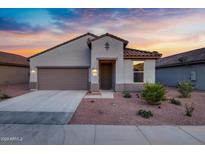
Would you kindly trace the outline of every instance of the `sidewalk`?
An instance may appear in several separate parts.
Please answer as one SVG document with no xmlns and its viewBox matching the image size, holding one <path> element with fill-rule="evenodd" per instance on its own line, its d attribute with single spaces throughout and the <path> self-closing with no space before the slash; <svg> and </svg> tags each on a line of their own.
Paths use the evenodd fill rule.
<svg viewBox="0 0 205 154">
<path fill-rule="evenodd" d="M 63 144 L 81 144 L 85 145 L 92 144 L 90 145 L 107 144 L 119 144 L 117 145 L 130 144 L 136 145 L 141 144 L 205 144 L 205 126 L 130 126 L 108 125 L 38 125 L 4 124 L 0 124 L 0 144 Z"/>
</svg>

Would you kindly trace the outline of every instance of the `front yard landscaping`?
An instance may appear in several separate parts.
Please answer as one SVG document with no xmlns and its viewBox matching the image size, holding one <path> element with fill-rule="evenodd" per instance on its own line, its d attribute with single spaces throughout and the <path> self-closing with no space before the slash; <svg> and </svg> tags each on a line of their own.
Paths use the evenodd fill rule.
<svg viewBox="0 0 205 154">
<path fill-rule="evenodd" d="M 84 98 L 78 107 L 72 119 L 69 123 L 72 124 L 110 124 L 133 125 L 176 125 L 174 124 L 183 125 L 201 125 L 205 124 L 205 92 L 195 91 L 191 92 L 191 97 L 183 98 L 176 88 L 166 88 L 165 99 L 160 105 L 152 105 L 147 102 L 141 97 L 139 93 L 131 93 L 132 98 L 125 98 L 123 93 L 119 92 L 114 93 L 114 99 L 92 99 Z M 187 113 L 187 109 L 191 111 L 191 116 L 186 115 Z"/>
<path fill-rule="evenodd" d="M 30 92 L 28 84 L 18 84 L 14 85 L 0 85 L 0 101 L 3 100 L 13 97 L 14 97 L 25 94 L 29 92 Z"/>
</svg>

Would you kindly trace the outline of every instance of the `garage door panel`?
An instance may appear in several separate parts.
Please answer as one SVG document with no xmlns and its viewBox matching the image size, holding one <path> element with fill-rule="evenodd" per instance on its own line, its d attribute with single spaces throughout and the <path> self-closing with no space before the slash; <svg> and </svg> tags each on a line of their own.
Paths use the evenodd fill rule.
<svg viewBox="0 0 205 154">
<path fill-rule="evenodd" d="M 88 89 L 88 69 L 84 68 L 39 68 L 38 71 L 38 89 L 45 90 L 84 90 Z"/>
</svg>

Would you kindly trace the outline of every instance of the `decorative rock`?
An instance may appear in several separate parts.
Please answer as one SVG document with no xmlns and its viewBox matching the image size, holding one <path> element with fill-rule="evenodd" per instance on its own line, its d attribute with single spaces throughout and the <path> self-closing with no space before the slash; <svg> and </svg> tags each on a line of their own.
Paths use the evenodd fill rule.
<svg viewBox="0 0 205 154">
<path fill-rule="evenodd" d="M 89 102 L 93 103 L 96 101 L 92 100 Z"/>
</svg>

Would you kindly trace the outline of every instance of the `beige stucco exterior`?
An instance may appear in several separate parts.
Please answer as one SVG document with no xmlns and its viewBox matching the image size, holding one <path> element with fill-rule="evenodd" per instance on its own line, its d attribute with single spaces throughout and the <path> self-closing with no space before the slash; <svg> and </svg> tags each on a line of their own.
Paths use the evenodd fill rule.
<svg viewBox="0 0 205 154">
<path fill-rule="evenodd" d="M 155 60 L 144 60 L 144 83 L 155 83 Z M 124 60 L 124 76 L 125 82 L 123 83 L 132 84 L 140 84 L 138 83 L 134 83 L 133 80 L 134 82 L 133 69 L 133 61 L 138 61 L 136 60 Z M 140 59 L 139 61 L 141 61 Z"/>
<path fill-rule="evenodd" d="M 93 38 L 93 36 L 85 35 L 87 36 L 85 36 L 73 41 L 58 47 L 30 59 L 30 69 L 35 71 L 36 72 L 31 71 L 30 80 L 30 82 L 37 82 L 37 67 L 42 66 L 56 66 L 54 67 L 60 66 L 58 67 L 64 66 L 71 67 L 80 66 L 89 67 L 90 65 L 90 50 L 87 44 L 88 37 L 89 38 Z"/>
<path fill-rule="evenodd" d="M 115 82 L 116 84 L 120 84 L 124 83 L 123 67 L 123 42 L 120 41 L 112 38 L 108 36 L 107 36 L 100 39 L 93 42 L 92 41 L 91 58 L 91 70 L 93 69 L 97 69 L 98 74 L 95 76 L 91 75 L 91 84 L 99 84 L 99 60 L 115 60 L 116 62 L 115 67 L 116 65 L 115 70 L 116 74 L 115 75 Z M 110 45 L 110 47 L 107 51 L 105 48 L 105 44 L 107 41 Z"/>
<path fill-rule="evenodd" d="M 133 91 L 139 91 L 143 89 L 143 87 L 144 83 L 155 83 L 155 60 L 144 60 L 144 74 L 143 78 L 144 82 L 143 83 L 137 83 L 133 82 L 134 80 L 133 65 L 133 61 L 138 61 L 138 60 L 124 60 L 124 90 Z"/>
<path fill-rule="evenodd" d="M 105 36 L 95 40 L 91 41 L 90 48 L 88 45 L 88 39 L 95 38 L 90 35 L 85 35 L 85 36 L 75 40 L 67 43 L 42 54 L 35 56 L 30 59 L 30 70 L 31 68 L 30 84 L 38 82 L 37 75 L 37 67 L 41 66 L 67 67 L 74 67 L 78 66 L 89 67 L 89 75 L 90 89 L 93 91 L 99 91 L 99 60 L 115 60 L 115 85 L 114 90 L 119 91 L 127 90 L 134 91 L 142 89 L 145 82 L 154 83 L 155 81 L 155 60 L 151 60 L 147 59 L 144 60 L 144 83 L 134 83 L 133 80 L 134 77 L 133 72 L 133 60 L 129 59 L 124 59 L 123 55 L 124 53 L 124 42 L 109 36 Z M 97 75 L 92 75 L 92 71 L 93 69 L 97 70 Z M 106 42 L 109 43 L 109 48 L 108 50 L 104 47 Z"/>
<path fill-rule="evenodd" d="M 142 89 L 144 83 L 154 83 L 155 82 L 155 60 L 144 60 L 144 83 L 134 83 L 134 75 L 133 75 L 133 62 L 134 60 L 127 60 L 123 58 L 123 51 L 124 51 L 123 42 L 110 37 L 112 37 L 106 36 L 102 38 L 92 42 L 92 50 L 91 50 L 91 71 L 92 69 L 97 69 L 97 72 L 98 72 L 97 76 L 91 75 L 91 85 L 93 85 L 93 88 L 94 90 L 98 90 L 99 87 L 99 60 L 116 60 L 116 75 L 115 75 L 116 79 L 115 79 L 115 84 L 117 85 L 115 86 L 115 91 L 131 90 L 132 91 L 135 89 L 139 90 Z M 105 43 L 108 42 L 110 44 L 110 48 L 107 50 L 105 49 Z"/>
<path fill-rule="evenodd" d="M 155 65 L 156 61 L 154 60 L 145 60 L 144 65 L 144 82 L 147 83 L 155 83 Z"/>
</svg>

